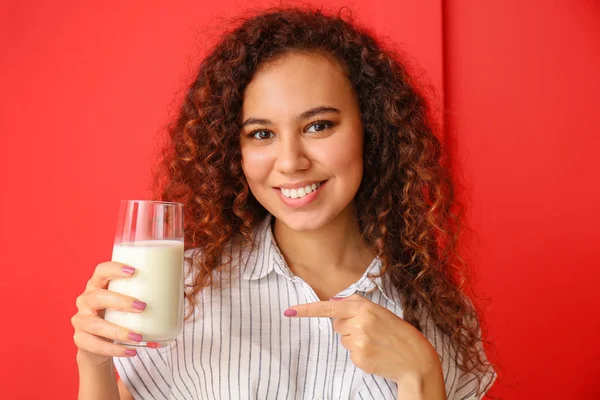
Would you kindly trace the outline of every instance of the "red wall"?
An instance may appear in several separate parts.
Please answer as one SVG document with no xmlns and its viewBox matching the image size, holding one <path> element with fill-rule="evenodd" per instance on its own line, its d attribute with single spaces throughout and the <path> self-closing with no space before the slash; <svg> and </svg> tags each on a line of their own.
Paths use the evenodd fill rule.
<svg viewBox="0 0 600 400">
<path fill-rule="evenodd" d="M 471 220 L 481 239 L 474 254 L 481 292 L 491 298 L 488 323 L 504 373 L 492 393 L 507 398 L 560 398 L 599 392 L 592 379 L 597 373 L 598 347 L 589 344 L 600 319 L 583 313 L 600 305 L 591 290 L 598 277 L 593 258 L 593 227 L 598 225 L 598 194 L 593 185 L 591 153 L 600 124 L 593 92 L 599 90 L 599 35 L 592 23 L 599 10 L 592 2 L 573 4 L 564 0 L 561 5 L 506 3 L 494 10 L 475 1 L 434 1 L 406 2 L 361 0 L 356 2 L 330 1 L 330 7 L 350 6 L 359 20 L 401 44 L 424 69 L 441 105 L 443 87 L 447 93 L 449 136 L 473 192 Z M 4 183 L 0 200 L 0 302 L 5 320 L 1 335 L 0 393 L 7 399 L 75 399 L 77 376 L 70 318 L 75 311 L 74 302 L 97 263 L 109 259 L 119 199 L 148 197 L 149 170 L 155 139 L 172 113 L 203 52 L 223 24 L 219 18 L 237 14 L 244 1 L 199 2 L 190 0 L 177 2 L 86 2 L 12 1 L 0 7 L 0 136 L 0 177 Z"/>
<path fill-rule="evenodd" d="M 445 1 L 444 22 L 446 101 L 451 111 L 446 122 L 454 140 L 454 153 L 460 160 L 472 194 L 471 225 L 480 234 L 473 256 L 478 266 L 481 290 L 491 299 L 487 318 L 489 330 L 497 344 L 498 360 L 502 365 L 504 375 L 492 392 L 508 399 L 600 399 L 600 347 L 596 338 L 600 327 L 599 260 L 600 192 L 598 188 L 598 151 L 600 143 L 600 4 L 597 0 L 559 1 L 552 2 L 543 0 L 486 2 L 475 0 Z"/>
</svg>

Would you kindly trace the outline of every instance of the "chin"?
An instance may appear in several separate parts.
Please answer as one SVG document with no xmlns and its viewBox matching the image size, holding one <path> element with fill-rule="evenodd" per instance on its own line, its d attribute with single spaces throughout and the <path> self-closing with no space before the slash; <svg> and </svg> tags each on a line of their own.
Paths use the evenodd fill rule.
<svg viewBox="0 0 600 400">
<path fill-rule="evenodd" d="M 328 221 L 328 219 L 321 216 L 309 215 L 302 213 L 294 213 L 297 215 L 291 215 L 288 213 L 280 213 L 273 214 L 277 221 L 282 223 L 290 229 L 297 232 L 303 232 L 314 231 L 320 229 L 326 225 Z"/>
</svg>

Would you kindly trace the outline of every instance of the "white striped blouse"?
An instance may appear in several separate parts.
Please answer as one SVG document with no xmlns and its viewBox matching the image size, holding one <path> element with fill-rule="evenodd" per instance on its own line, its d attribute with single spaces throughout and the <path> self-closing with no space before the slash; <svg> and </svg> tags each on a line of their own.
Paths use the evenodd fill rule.
<svg viewBox="0 0 600 400">
<path fill-rule="evenodd" d="M 283 316 L 283 311 L 290 306 L 319 301 L 312 288 L 288 268 L 273 238 L 269 216 L 257 229 L 254 245 L 231 251 L 232 259 L 230 266 L 215 274 L 214 284 L 200 293 L 199 305 L 190 319 L 185 322 L 182 334 L 177 339 L 175 345 L 168 349 L 139 349 L 136 358 L 113 358 L 119 375 L 134 399 L 210 400 L 217 399 L 397 399 L 397 383 L 381 377 L 364 373 L 352 364 L 347 350 L 342 346 L 329 318 L 294 319 Z M 476 399 L 477 380 L 458 369 L 448 341 L 428 319 L 424 318 L 423 332 L 440 355 L 448 399 Z M 344 297 L 357 293 L 403 317 L 400 296 L 385 277 L 372 279 L 368 274 L 375 274 L 381 269 L 380 261 L 376 257 L 359 280 L 336 296 Z M 186 251 L 186 259 L 194 254 L 194 249 Z M 495 379 L 495 375 L 486 377 L 484 384 Z"/>
</svg>

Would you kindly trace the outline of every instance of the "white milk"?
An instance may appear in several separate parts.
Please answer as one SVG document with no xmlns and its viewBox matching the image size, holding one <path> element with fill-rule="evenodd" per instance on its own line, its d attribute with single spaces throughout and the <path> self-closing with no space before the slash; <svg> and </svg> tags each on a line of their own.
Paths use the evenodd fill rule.
<svg viewBox="0 0 600 400">
<path fill-rule="evenodd" d="M 167 340 L 176 338 L 181 332 L 183 324 L 184 278 L 183 273 L 184 251 L 184 245 L 182 241 L 168 240 L 150 240 L 130 243 L 122 243 L 114 245 L 113 250 L 112 261 L 120 262 L 136 268 L 134 275 L 128 278 L 116 279 L 109 282 L 108 290 L 127 295 L 146 303 L 146 309 L 140 313 L 123 312 L 107 309 L 105 313 L 105 320 L 143 335 L 143 341 L 148 342 Z"/>
</svg>

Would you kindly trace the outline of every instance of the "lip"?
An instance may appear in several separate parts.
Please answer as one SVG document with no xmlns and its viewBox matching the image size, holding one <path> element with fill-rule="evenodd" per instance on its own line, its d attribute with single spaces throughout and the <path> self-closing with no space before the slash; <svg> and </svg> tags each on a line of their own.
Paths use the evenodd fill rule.
<svg viewBox="0 0 600 400">
<path fill-rule="evenodd" d="M 285 186 L 275 187 L 274 189 L 284 204 L 292 208 L 299 208 L 307 205 L 311 203 L 316 200 L 321 191 L 323 187 L 325 187 L 328 181 L 322 181 L 321 185 L 314 191 L 308 194 L 302 198 L 293 199 L 285 197 L 282 193 L 280 187 L 289 188 Z M 300 185 L 296 187 L 303 187 L 309 184 L 307 182 L 304 186 Z M 314 181 L 310 181 L 310 183 L 317 183 Z M 303 181 L 299 183 L 304 183 Z"/>
</svg>

